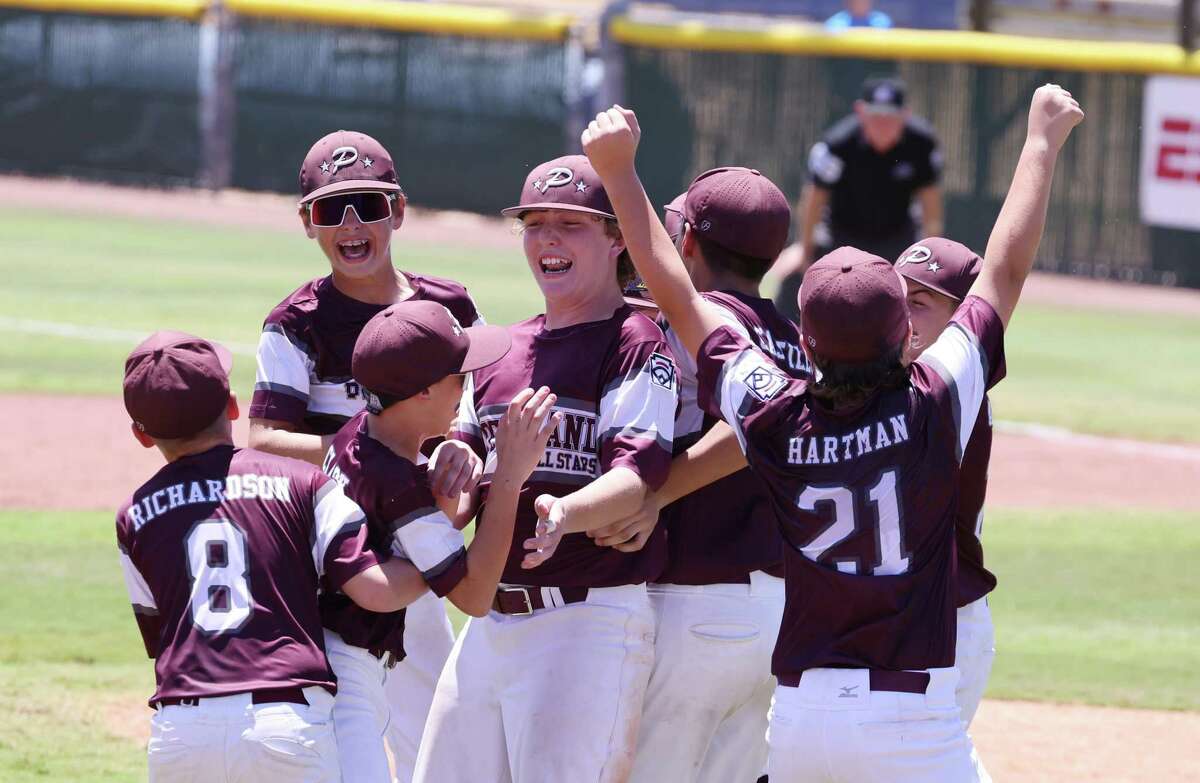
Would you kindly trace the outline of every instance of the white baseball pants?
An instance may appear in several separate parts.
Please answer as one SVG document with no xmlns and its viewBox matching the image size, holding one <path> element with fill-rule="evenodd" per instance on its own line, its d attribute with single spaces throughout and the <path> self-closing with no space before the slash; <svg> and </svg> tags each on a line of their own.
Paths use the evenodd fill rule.
<svg viewBox="0 0 1200 783">
<path fill-rule="evenodd" d="M 868 669 L 816 669 L 805 671 L 797 687 L 778 686 L 770 715 L 768 768 L 770 783 L 990 783 L 990 778 L 978 762 L 955 701 L 956 668 L 929 669 L 931 680 L 925 694 L 870 690 Z"/>
<path fill-rule="evenodd" d="M 957 616 L 956 658 L 955 667 L 959 670 L 960 678 L 956 691 L 956 698 L 964 725 L 969 726 L 975 715 L 985 691 L 995 657 L 995 641 L 994 628 L 988 603 L 985 597 L 958 609 Z"/>
<path fill-rule="evenodd" d="M 634 770 L 630 780 L 636 783 L 726 783 L 733 781 L 753 782 L 761 774 L 767 759 L 767 718 L 776 682 L 770 671 L 771 657 L 781 622 L 785 597 L 783 580 L 755 571 L 750 584 L 680 585 L 648 585 L 649 595 L 656 614 L 655 664 L 647 690 Z"/>
<path fill-rule="evenodd" d="M 526 616 L 504 615 L 494 612 L 483 618 L 472 618 L 460 636 L 439 681 L 417 762 L 414 783 L 622 783 L 628 779 L 635 749 L 644 693 L 653 664 L 654 622 L 645 585 L 590 589 L 586 601 L 563 606 L 555 588 L 541 588 L 551 607 Z"/>
<path fill-rule="evenodd" d="M 422 735 L 439 676 L 454 644 L 453 630 L 447 615 L 444 600 L 429 592 L 407 607 L 405 618 L 404 641 L 406 657 L 388 672 L 385 688 L 387 700 L 391 707 L 391 720 L 386 731 L 386 740 L 395 765 L 395 779 L 400 783 L 411 783 Z"/>
<path fill-rule="evenodd" d="M 337 680 L 338 691 L 331 711 L 338 749 L 342 780 L 366 783 L 390 783 L 392 778 L 384 745 L 384 737 L 390 717 L 390 709 L 384 690 L 387 671 L 382 661 L 363 648 L 347 644 L 338 634 L 325 629 L 326 654 Z"/>
<path fill-rule="evenodd" d="M 299 781 L 305 783 L 337 783 L 341 778 L 331 716 L 333 696 L 319 686 L 303 689 L 309 705 L 286 703 L 253 704 L 249 693 L 202 699 L 194 706 L 166 706 L 157 710 L 151 721 L 152 729 L 147 751 L 150 783 L 203 783 L 217 779 L 231 783 L 262 783 L 276 780 Z"/>
</svg>

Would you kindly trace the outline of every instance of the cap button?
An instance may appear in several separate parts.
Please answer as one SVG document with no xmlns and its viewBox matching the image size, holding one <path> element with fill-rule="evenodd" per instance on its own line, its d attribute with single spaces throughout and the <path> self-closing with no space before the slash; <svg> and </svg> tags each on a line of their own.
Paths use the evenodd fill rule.
<svg viewBox="0 0 1200 783">
<path fill-rule="evenodd" d="M 840 270 L 844 273 L 849 273 L 852 269 L 852 265 L 848 264 L 843 264 Z"/>
<path fill-rule="evenodd" d="M 750 169 L 750 173 L 754 175 L 761 175 L 760 171 L 756 169 Z"/>
<path fill-rule="evenodd" d="M 153 353 L 153 359 L 157 360 L 161 359 L 165 351 L 161 348 L 156 348 Z"/>
</svg>

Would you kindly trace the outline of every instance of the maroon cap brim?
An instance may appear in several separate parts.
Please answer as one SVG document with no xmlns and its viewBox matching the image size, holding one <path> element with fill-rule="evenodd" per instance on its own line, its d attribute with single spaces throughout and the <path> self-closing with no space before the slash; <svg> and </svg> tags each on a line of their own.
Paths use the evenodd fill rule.
<svg viewBox="0 0 1200 783">
<path fill-rule="evenodd" d="M 616 216 L 610 213 L 585 207 L 557 202 L 545 202 L 511 207 L 501 210 L 502 215 L 508 217 L 519 217 L 523 212 L 542 210 L 558 210 L 579 212 L 597 215 L 615 220 Z"/>
<path fill-rule="evenodd" d="M 511 345 L 511 336 L 505 327 L 487 325 L 465 328 L 464 332 L 470 343 L 458 372 L 468 372 L 488 366 L 500 360 L 509 352 Z"/>
<path fill-rule="evenodd" d="M 948 297 L 955 301 L 961 302 L 962 298 L 950 292 L 944 288 L 928 281 L 914 274 L 910 274 L 904 269 L 898 269 L 898 274 L 905 278 L 914 282 L 926 288 Z"/>
<path fill-rule="evenodd" d="M 326 185 L 315 190 L 303 197 L 299 203 L 305 204 L 322 197 L 338 193 L 352 191 L 375 191 L 403 193 L 401 187 L 396 184 L 375 180 L 345 180 Z"/>
</svg>

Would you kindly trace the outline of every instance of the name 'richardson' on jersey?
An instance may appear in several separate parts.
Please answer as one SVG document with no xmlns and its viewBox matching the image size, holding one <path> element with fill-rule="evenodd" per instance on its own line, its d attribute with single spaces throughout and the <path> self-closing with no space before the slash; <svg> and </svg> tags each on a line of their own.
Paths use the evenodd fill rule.
<svg viewBox="0 0 1200 783">
<path fill-rule="evenodd" d="M 135 530 L 139 530 L 146 524 L 173 509 L 193 504 L 218 503 L 227 500 L 260 500 L 289 502 L 291 498 L 290 479 L 286 476 L 274 476 L 251 474 L 230 474 L 222 480 L 211 479 L 178 483 L 160 489 L 144 497 L 137 503 L 130 506 L 127 512 Z"/>
<path fill-rule="evenodd" d="M 840 437 L 832 436 L 811 437 L 793 436 L 788 441 L 788 463 L 796 465 L 825 465 L 846 462 L 909 440 L 908 423 L 905 414 L 898 414 L 866 425 Z"/>
</svg>

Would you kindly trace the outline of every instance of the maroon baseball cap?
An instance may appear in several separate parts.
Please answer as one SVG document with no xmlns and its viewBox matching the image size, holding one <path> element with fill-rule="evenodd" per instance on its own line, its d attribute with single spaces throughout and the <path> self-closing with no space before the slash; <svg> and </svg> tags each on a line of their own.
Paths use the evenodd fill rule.
<svg viewBox="0 0 1200 783">
<path fill-rule="evenodd" d="M 522 212 L 541 209 L 556 209 L 582 212 L 615 219 L 615 214 L 600 178 L 585 155 L 568 155 L 540 164 L 529 173 L 522 189 L 519 204 L 502 210 L 502 215 L 519 217 Z"/>
<path fill-rule="evenodd" d="M 392 305 L 374 316 L 365 326 L 357 339 L 352 356 L 352 375 L 371 395 L 396 401 L 408 398 L 437 383 L 449 375 L 468 372 L 495 363 L 508 353 L 511 343 L 507 329 L 496 326 L 477 326 L 464 329 L 450 311 L 440 303 L 424 300 L 411 300 Z M 374 403 L 368 395 L 369 408 L 377 414 L 386 404 Z"/>
<path fill-rule="evenodd" d="M 709 170 L 698 176 L 688 189 L 683 208 L 683 217 L 699 235 L 733 252 L 754 258 L 774 261 L 786 246 L 791 220 L 791 210 L 785 196 L 771 180 L 755 169 L 727 167 Z"/>
<path fill-rule="evenodd" d="M 911 246 L 900 256 L 895 265 L 898 272 L 907 278 L 958 301 L 963 301 L 982 268 L 982 261 L 978 255 L 960 243 L 940 237 L 929 237 Z"/>
<path fill-rule="evenodd" d="M 900 345 L 907 332 L 909 317 L 904 287 L 896 271 L 888 261 L 856 248 L 845 246 L 836 249 L 813 264 L 804 276 L 799 295 L 802 335 L 809 347 L 824 360 L 856 364 L 874 361 Z"/>
<path fill-rule="evenodd" d="M 304 159 L 299 175 L 301 204 L 335 193 L 358 190 L 373 190 L 402 193 L 390 154 L 377 140 L 360 132 L 340 130 L 323 137 L 314 144 Z"/>
<path fill-rule="evenodd" d="M 669 235 L 673 241 L 677 241 L 683 230 L 683 210 L 687 193 L 686 191 L 678 196 L 668 204 L 664 206 L 664 225 Z"/>
<path fill-rule="evenodd" d="M 232 355 L 224 347 L 190 334 L 174 331 L 157 331 L 139 344 L 126 359 L 123 386 L 125 407 L 137 428 L 156 439 L 178 439 L 194 435 L 213 423 L 226 407 L 230 396 L 228 375 L 232 365 Z"/>
<path fill-rule="evenodd" d="M 622 293 L 624 301 L 633 307 L 645 309 L 659 309 L 651 293 L 640 275 L 635 275 L 623 289 Z"/>
</svg>

